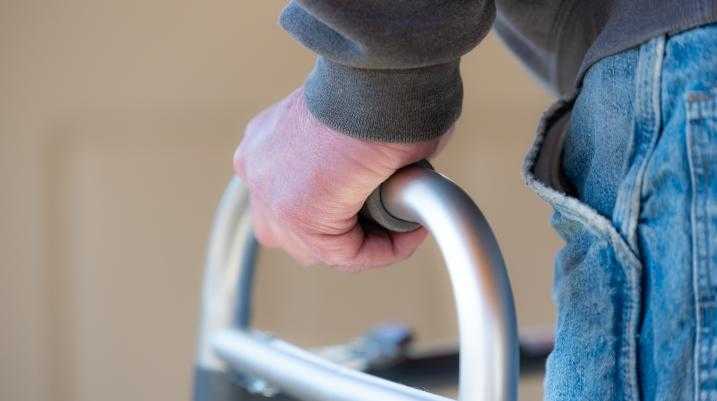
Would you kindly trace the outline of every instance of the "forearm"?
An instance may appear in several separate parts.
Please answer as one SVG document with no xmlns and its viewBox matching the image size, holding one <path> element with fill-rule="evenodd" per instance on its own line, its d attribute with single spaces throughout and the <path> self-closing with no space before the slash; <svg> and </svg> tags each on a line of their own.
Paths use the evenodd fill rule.
<svg viewBox="0 0 717 401">
<path fill-rule="evenodd" d="M 434 138 L 447 131 L 461 113 L 462 87 L 459 69 L 459 58 L 478 44 L 488 32 L 495 16 L 493 0 L 430 1 L 426 0 L 401 1 L 395 0 L 348 1 L 330 0 L 295 0 L 288 5 L 281 17 L 281 25 L 304 45 L 318 54 L 317 63 L 306 82 L 306 101 L 311 113 L 328 126 L 353 137 L 384 142 L 414 142 Z"/>
</svg>

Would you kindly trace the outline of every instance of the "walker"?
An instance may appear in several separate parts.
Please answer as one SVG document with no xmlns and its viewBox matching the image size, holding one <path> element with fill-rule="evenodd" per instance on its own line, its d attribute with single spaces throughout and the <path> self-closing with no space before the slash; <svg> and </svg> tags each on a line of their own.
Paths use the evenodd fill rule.
<svg viewBox="0 0 717 401">
<path fill-rule="evenodd" d="M 520 346 L 512 293 L 500 249 L 491 229 L 478 207 L 460 187 L 424 164 L 415 164 L 399 170 L 372 194 L 364 210 L 376 221 L 391 230 L 408 231 L 421 224 L 431 232 L 439 246 L 447 267 L 454 295 L 459 328 L 459 352 L 415 355 L 410 350 L 410 330 L 400 326 L 382 326 L 351 343 L 311 352 L 250 328 L 251 294 L 254 266 L 258 247 L 251 231 L 248 210 L 248 193 L 237 178 L 230 181 L 216 212 L 207 252 L 194 387 L 194 401 L 242 401 L 277 400 L 332 401 L 451 401 L 451 399 L 421 390 L 426 384 L 455 377 L 458 368 L 458 401 L 516 401 L 520 366 L 530 369 L 542 364 L 552 345 L 544 343 Z"/>
</svg>

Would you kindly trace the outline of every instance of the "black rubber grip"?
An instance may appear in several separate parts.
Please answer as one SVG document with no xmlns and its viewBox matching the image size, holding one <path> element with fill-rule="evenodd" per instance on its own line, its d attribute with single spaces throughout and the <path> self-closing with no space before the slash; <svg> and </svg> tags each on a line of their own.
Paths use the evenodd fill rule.
<svg viewBox="0 0 717 401">
<path fill-rule="evenodd" d="M 370 195 L 367 199 L 361 211 L 362 217 L 366 218 L 384 228 L 390 231 L 399 232 L 409 232 L 419 228 L 420 224 L 400 219 L 390 214 L 386 208 L 381 198 L 381 192 L 382 186 L 378 186 Z M 422 160 L 413 164 L 433 170 L 433 166 L 426 160 Z"/>
</svg>

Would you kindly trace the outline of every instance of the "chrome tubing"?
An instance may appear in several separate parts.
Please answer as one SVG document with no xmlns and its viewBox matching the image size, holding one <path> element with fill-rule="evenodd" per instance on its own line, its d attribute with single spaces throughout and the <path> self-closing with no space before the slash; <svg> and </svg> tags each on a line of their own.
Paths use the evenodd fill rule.
<svg viewBox="0 0 717 401">
<path fill-rule="evenodd" d="M 214 351 L 211 340 L 214 335 L 230 329 L 242 329 L 248 326 L 251 303 L 251 290 L 258 246 L 251 229 L 248 191 L 235 176 L 230 182 L 223 194 L 215 213 L 206 253 L 201 303 L 192 400 L 197 401 L 230 401 L 241 400 L 246 391 L 236 384 L 236 380 L 225 361 L 219 358 Z"/>
<path fill-rule="evenodd" d="M 519 361 L 517 327 L 511 288 L 498 244 L 485 218 L 466 193 L 450 180 L 426 167 L 410 166 L 397 172 L 381 186 L 379 199 L 388 214 L 398 219 L 423 225 L 433 234 L 444 256 L 453 288 L 460 332 L 460 358 L 459 401 L 516 401 L 519 372 Z M 195 386 L 195 401 L 225 401 L 224 397 L 230 397 L 230 390 L 215 391 L 202 388 L 217 383 L 222 387 L 230 387 L 228 366 L 238 373 L 242 383 L 267 383 L 296 398 L 309 401 L 447 401 L 449 399 L 339 366 L 270 336 L 252 331 L 232 320 L 226 305 L 245 311 L 250 300 L 249 286 L 237 279 L 251 280 L 251 274 L 246 274 L 248 257 L 242 258 L 238 251 L 254 252 L 256 244 L 252 244 L 250 230 L 246 229 L 246 206 L 238 207 L 239 195 L 229 193 L 243 191 L 235 179 L 226 192 L 217 213 L 208 253 L 202 312 L 203 316 L 199 343 L 198 370 Z"/>
<path fill-rule="evenodd" d="M 218 354 L 240 373 L 255 378 L 260 378 L 277 387 L 280 391 L 300 400 L 311 401 L 452 401 L 448 398 L 439 396 L 373 376 L 335 364 L 288 343 L 268 336 L 262 333 L 235 330 L 218 334 L 214 339 L 213 343 Z"/>
<path fill-rule="evenodd" d="M 388 213 L 400 219 L 419 223 L 430 231 L 442 252 L 451 280 L 458 315 L 460 356 L 459 401 L 516 401 L 519 375 L 519 361 L 517 324 L 512 292 L 500 248 L 490 226 L 477 206 L 464 191 L 449 179 L 430 169 L 419 167 L 410 167 L 400 171 L 381 186 L 381 200 Z"/>
</svg>

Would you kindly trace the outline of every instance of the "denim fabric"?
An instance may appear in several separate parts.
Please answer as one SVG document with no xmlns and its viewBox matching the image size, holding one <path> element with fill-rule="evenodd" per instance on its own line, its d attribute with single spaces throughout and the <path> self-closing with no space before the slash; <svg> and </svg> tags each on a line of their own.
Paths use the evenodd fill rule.
<svg viewBox="0 0 717 401">
<path fill-rule="evenodd" d="M 587 71 L 578 96 L 558 103 L 543 119 L 535 144 L 527 156 L 524 168 L 526 184 L 554 207 L 553 224 L 566 243 L 557 256 L 553 294 L 557 313 L 555 349 L 548 360 L 545 387 L 546 400 L 672 400 L 717 400 L 717 50 L 717 24 L 712 24 L 669 36 L 660 36 L 638 47 L 601 60 Z M 541 161 L 563 151 L 559 174 L 540 173 Z M 566 131 L 556 122 L 569 118 Z M 562 143 L 561 149 L 543 144 Z M 564 179 L 562 183 L 550 178 L 559 175 Z"/>
</svg>

